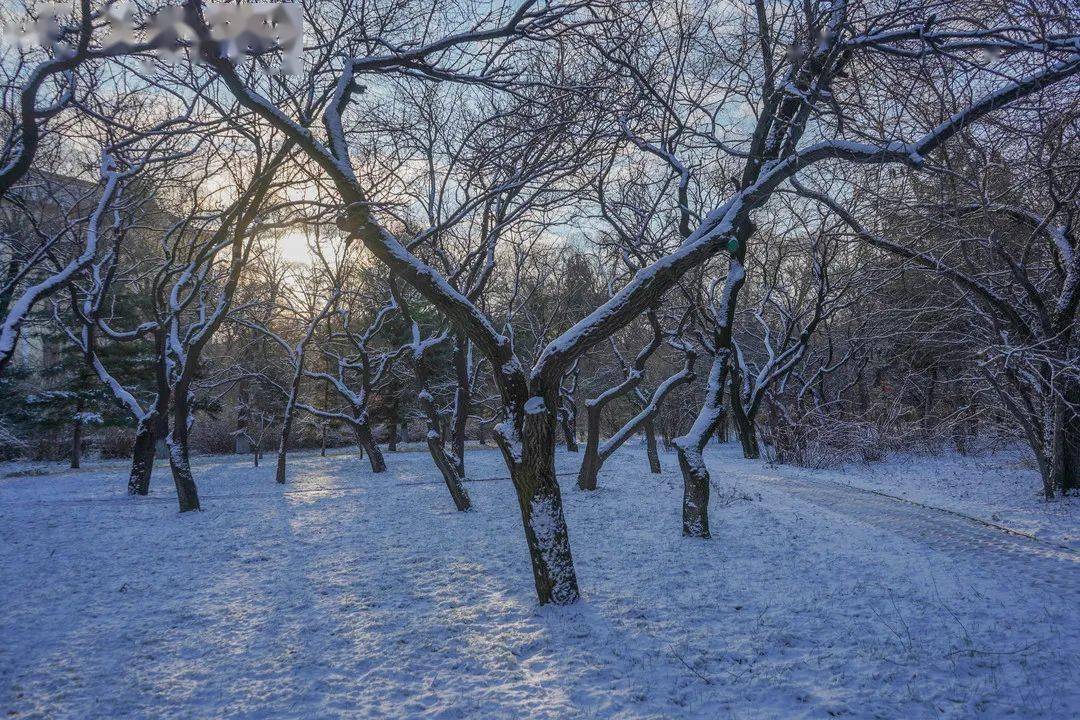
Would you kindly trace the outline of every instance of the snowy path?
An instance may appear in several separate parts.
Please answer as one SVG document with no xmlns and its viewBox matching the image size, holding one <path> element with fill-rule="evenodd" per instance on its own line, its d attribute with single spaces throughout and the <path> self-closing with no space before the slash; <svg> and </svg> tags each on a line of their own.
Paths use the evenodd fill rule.
<svg viewBox="0 0 1080 720">
<path fill-rule="evenodd" d="M 575 558 L 586 601 L 570 609 L 536 608 L 512 489 L 506 481 L 469 483 L 477 511 L 456 514 L 424 453 L 388 454 L 389 472 L 375 477 L 354 457 L 296 457 L 285 490 L 272 483 L 272 467 L 252 468 L 243 459 L 205 458 L 195 464 L 206 511 L 179 516 L 166 470 L 159 467 L 150 499 L 126 498 L 123 472 L 112 468 L 0 481 L 0 714 L 22 718 L 584 718 L 1071 717 L 1080 707 L 1073 671 L 1080 637 L 1075 555 L 956 518 L 830 483 L 803 481 L 713 449 L 707 458 L 714 473 L 713 541 L 688 541 L 679 536 L 680 480 L 670 455 L 663 476 L 648 475 L 639 447 L 613 456 L 595 493 L 580 493 L 563 477 Z M 469 454 L 472 477 L 491 478 L 505 474 L 496 452 Z M 559 456 L 559 470 L 572 473 L 578 457 Z"/>
<path fill-rule="evenodd" d="M 845 518 L 893 533 L 917 542 L 934 551 L 954 556 L 960 559 L 984 564 L 1017 580 L 1026 580 L 1038 586 L 1063 590 L 1080 596 L 1080 554 L 1071 550 L 984 524 L 957 514 L 825 480 L 805 481 L 789 477 L 771 476 L 763 481 L 772 483 L 799 499 L 826 509 Z"/>
</svg>

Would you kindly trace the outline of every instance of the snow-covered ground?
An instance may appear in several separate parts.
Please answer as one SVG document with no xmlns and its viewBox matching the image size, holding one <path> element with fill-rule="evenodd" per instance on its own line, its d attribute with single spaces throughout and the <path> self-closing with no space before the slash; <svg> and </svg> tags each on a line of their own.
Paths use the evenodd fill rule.
<svg viewBox="0 0 1080 720">
<path fill-rule="evenodd" d="M 564 478 L 564 495 L 584 602 L 570 608 L 537 608 L 514 495 L 508 481 L 471 482 L 476 511 L 457 514 L 425 453 L 387 454 L 388 472 L 379 476 L 349 454 L 295 457 L 286 489 L 272 483 L 272 462 L 254 470 L 247 459 L 207 458 L 195 462 L 205 512 L 179 515 L 167 469 L 158 467 L 151 498 L 127 498 L 123 466 L 110 464 L 64 473 L 0 480 L 0 712 L 11 717 L 76 718 L 387 718 L 566 718 L 1075 717 L 1080 710 L 1074 663 L 1080 650 L 1080 555 L 830 482 L 827 475 L 742 461 L 732 446 L 710 449 L 707 458 L 715 477 L 710 542 L 680 537 L 681 486 L 673 457 L 664 456 L 665 474 L 650 476 L 640 447 L 634 446 L 611 458 L 594 493 L 577 492 L 571 475 Z M 911 489 L 921 472 L 902 458 L 862 475 L 855 468 L 831 476 L 844 482 Z M 496 452 L 475 450 L 468 457 L 474 479 L 506 475 Z M 573 471 L 578 457 L 560 454 L 560 470 Z M 927 488 L 956 486 L 945 474 Z"/>
<path fill-rule="evenodd" d="M 783 474 L 838 482 L 961 513 L 1053 543 L 1080 550 L 1080 496 L 1058 497 L 1048 502 L 1043 498 L 1041 480 L 1029 453 L 1019 446 L 995 452 L 966 456 L 949 453 L 942 455 L 899 453 L 891 455 L 888 462 L 823 471 L 808 471 L 796 468 L 776 468 Z"/>
</svg>

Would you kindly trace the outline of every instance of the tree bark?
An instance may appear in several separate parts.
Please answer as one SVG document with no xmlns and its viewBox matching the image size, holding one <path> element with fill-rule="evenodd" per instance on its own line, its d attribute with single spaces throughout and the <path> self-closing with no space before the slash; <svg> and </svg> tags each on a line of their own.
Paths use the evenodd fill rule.
<svg viewBox="0 0 1080 720">
<path fill-rule="evenodd" d="M 453 446 L 453 460 L 458 477 L 464 478 L 465 474 L 465 452 L 466 432 L 471 402 L 471 396 L 468 339 L 464 336 L 460 335 L 456 337 L 454 357 L 456 376 L 456 384 L 452 434 Z"/>
<path fill-rule="evenodd" d="M 715 433 L 716 441 L 721 444 L 726 444 L 729 440 L 729 424 L 726 414 L 719 422 Z"/>
<path fill-rule="evenodd" d="M 81 458 L 83 431 L 83 422 L 79 414 L 83 411 L 84 407 L 82 400 L 80 398 L 76 410 L 77 414 L 73 424 L 70 454 L 70 467 L 77 470 L 81 464 Z"/>
<path fill-rule="evenodd" d="M 146 419 L 139 421 L 136 433 L 134 446 L 132 463 L 128 485 L 128 494 L 146 496 L 148 493 L 156 449 L 156 439 L 153 427 L 153 422 Z"/>
<path fill-rule="evenodd" d="M 730 376 L 730 396 L 731 420 L 743 451 L 744 459 L 758 459 L 760 455 L 760 449 L 757 438 L 754 418 L 749 414 L 744 406 L 740 388 L 741 382 L 741 372 L 732 370 Z"/>
<path fill-rule="evenodd" d="M 520 447 L 517 451 L 510 445 L 513 441 L 500 432 L 497 436 L 515 487 L 531 561 L 538 600 L 542 604 L 568 605 L 576 601 L 580 595 L 572 557 L 560 490 L 555 473 L 555 414 L 546 409 L 556 403 L 555 393 L 551 393 L 547 401 L 539 407 L 529 407 L 523 417 Z"/>
<path fill-rule="evenodd" d="M 708 505 L 710 494 L 710 475 L 703 459 L 703 450 L 724 416 L 723 399 L 728 364 L 726 351 L 721 351 L 713 357 L 704 400 L 692 426 L 686 434 L 675 441 L 678 459 L 684 483 L 682 514 L 683 535 L 688 537 L 705 538 L 711 537 L 709 528 Z"/>
<path fill-rule="evenodd" d="M 372 472 L 379 473 L 386 471 L 386 465 L 382 454 L 371 433 L 370 426 L 366 423 L 354 425 L 354 433 L 359 446 L 363 450 L 367 452 Z"/>
<path fill-rule="evenodd" d="M 558 416 L 563 432 L 567 451 L 577 453 L 579 449 L 576 436 L 578 411 L 576 400 L 576 393 L 578 378 L 578 366 L 576 362 L 568 375 L 572 380 L 568 388 L 560 381 Z"/>
<path fill-rule="evenodd" d="M 168 402 L 166 394 L 164 402 L 159 396 L 150 412 L 138 422 L 136 431 L 131 470 L 129 475 L 128 494 L 144 496 L 148 495 L 154 462 L 157 455 L 157 444 L 162 435 L 160 431 L 162 413 L 165 413 L 165 433 L 167 436 L 167 422 Z"/>
<path fill-rule="evenodd" d="M 462 481 L 463 475 L 456 458 L 446 452 L 446 447 L 439 431 L 440 419 L 438 408 L 428 386 L 430 376 L 428 362 L 421 349 L 414 350 L 413 365 L 416 377 L 417 397 L 427 423 L 426 440 L 430 454 L 445 483 L 458 511 L 465 511 L 471 509 L 471 501 Z M 455 423 L 455 435 L 458 430 Z M 406 309 L 405 316 L 409 317 Z"/>
<path fill-rule="evenodd" d="M 600 425 L 602 404 L 591 401 L 586 401 L 586 414 L 587 434 L 584 454 L 578 476 L 578 488 L 587 491 L 595 490 L 597 486 L 597 478 L 601 463 L 599 455 L 600 433 Z"/>
<path fill-rule="evenodd" d="M 287 453 L 289 439 L 291 431 L 291 426 L 293 418 L 291 412 L 286 412 L 283 420 L 278 449 L 275 476 L 276 483 L 283 484 L 286 482 L 286 475 Z"/>
<path fill-rule="evenodd" d="M 388 451 L 393 452 L 397 452 L 399 413 L 398 400 L 395 396 L 390 405 L 388 413 L 388 427 L 389 431 L 388 440 Z"/>
<path fill-rule="evenodd" d="M 1059 398 L 1056 403 L 1054 437 L 1052 452 L 1051 469 L 1053 476 L 1051 483 L 1058 492 L 1065 495 L 1080 489 L 1080 382 L 1064 389 L 1063 398 Z"/>
<path fill-rule="evenodd" d="M 182 382 L 176 388 L 173 400 L 173 420 L 172 427 L 167 439 L 170 466 L 176 488 L 180 512 L 199 510 L 200 506 L 197 489 L 192 473 L 190 465 L 188 436 L 190 415 L 190 399 L 186 385 Z"/>
<path fill-rule="evenodd" d="M 651 473 L 658 474 L 662 472 L 657 445 L 656 434 L 653 420 L 651 417 L 644 422 L 644 429 L 646 440 L 646 449 Z"/>
</svg>

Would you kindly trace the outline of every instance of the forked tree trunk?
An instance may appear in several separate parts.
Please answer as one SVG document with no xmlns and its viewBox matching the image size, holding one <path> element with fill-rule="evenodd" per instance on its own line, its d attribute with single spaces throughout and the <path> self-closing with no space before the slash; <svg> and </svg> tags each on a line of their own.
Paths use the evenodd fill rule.
<svg viewBox="0 0 1080 720">
<path fill-rule="evenodd" d="M 515 487 L 532 566 L 538 599 L 541 604 L 567 605 L 576 601 L 580 595 L 570 547 L 560 490 L 555 473 L 555 415 L 542 403 L 537 406 L 528 406 L 522 424 L 520 456 L 503 435 L 497 435 Z M 556 400 L 552 396 L 549 401 L 553 406 Z"/>
<path fill-rule="evenodd" d="M 200 506 L 197 489 L 190 466 L 188 430 L 189 432 L 190 402 L 186 385 L 181 383 L 177 385 L 173 402 L 173 424 L 167 440 L 170 466 L 176 488 L 180 512 L 199 510 Z"/>
<path fill-rule="evenodd" d="M 652 430 L 651 423 L 667 396 L 679 385 L 692 382 L 695 353 L 688 353 L 686 364 L 683 369 L 663 381 L 645 402 L 638 414 L 616 431 L 607 441 L 600 443 L 600 416 L 605 404 L 618 395 L 610 391 L 587 403 L 588 433 L 586 451 L 578 478 L 579 489 L 588 490 L 596 489 L 598 473 L 608 458 L 643 426 L 647 426 L 647 436 L 651 437 L 650 448 L 650 466 L 653 472 L 660 472 L 659 459 L 656 453 L 655 434 Z"/>
<path fill-rule="evenodd" d="M 644 422 L 644 429 L 646 440 L 646 449 L 651 473 L 658 474 L 662 472 L 657 445 L 656 434 L 653 419 L 650 418 Z"/>
<path fill-rule="evenodd" d="M 371 433 L 370 426 L 366 423 L 354 425 L 354 432 L 358 444 L 363 450 L 367 452 L 372 472 L 379 473 L 386 471 L 386 465 L 382 454 Z"/>
</svg>

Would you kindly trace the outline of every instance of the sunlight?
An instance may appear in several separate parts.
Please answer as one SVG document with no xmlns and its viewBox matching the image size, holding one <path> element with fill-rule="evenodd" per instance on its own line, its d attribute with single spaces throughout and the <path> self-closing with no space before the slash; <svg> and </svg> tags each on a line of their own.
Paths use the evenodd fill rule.
<svg viewBox="0 0 1080 720">
<path fill-rule="evenodd" d="M 312 253 L 309 246 L 307 234 L 301 229 L 284 234 L 277 242 L 277 250 L 280 257 L 286 261 L 302 264 L 310 264 L 312 260 Z"/>
</svg>

